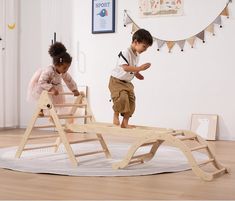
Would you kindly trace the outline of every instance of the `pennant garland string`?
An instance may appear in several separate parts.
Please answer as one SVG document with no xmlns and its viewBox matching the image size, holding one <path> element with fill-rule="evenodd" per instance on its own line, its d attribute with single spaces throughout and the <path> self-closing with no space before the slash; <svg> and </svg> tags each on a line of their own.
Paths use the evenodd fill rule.
<svg viewBox="0 0 235 201">
<path fill-rule="evenodd" d="M 232 0 L 229 0 L 226 5 L 220 13 L 212 23 L 210 24 L 204 29 L 198 33 L 185 39 L 179 40 L 168 40 L 170 41 L 160 39 L 153 36 L 153 41 L 156 42 L 156 43 L 158 47 L 157 51 L 161 51 L 160 50 L 164 45 L 165 43 L 167 46 L 169 54 L 176 43 L 180 48 L 182 52 L 183 51 L 184 51 L 185 42 L 187 41 L 191 47 L 192 48 L 194 47 L 195 41 L 197 38 L 201 40 L 204 44 L 205 42 L 205 31 L 210 32 L 213 36 L 215 35 L 214 30 L 214 25 L 216 24 L 220 26 L 221 29 L 222 27 L 222 21 L 221 16 L 227 16 L 225 17 L 229 18 L 229 12 L 228 7 L 229 3 L 232 3 Z M 127 10 L 124 10 L 124 16 L 123 20 L 124 26 L 125 27 L 130 24 L 132 24 L 132 30 L 131 32 L 132 34 L 140 28 L 134 21 L 127 12 Z"/>
</svg>

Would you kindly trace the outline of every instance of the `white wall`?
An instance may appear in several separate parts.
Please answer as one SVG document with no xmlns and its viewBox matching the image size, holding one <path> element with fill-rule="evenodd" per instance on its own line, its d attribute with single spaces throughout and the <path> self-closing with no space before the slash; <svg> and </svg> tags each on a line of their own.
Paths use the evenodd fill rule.
<svg viewBox="0 0 235 201">
<path fill-rule="evenodd" d="M 192 49 L 186 44 L 184 53 L 177 47 L 173 48 L 172 53 L 168 53 L 166 46 L 159 53 L 155 44 L 146 52 L 142 54 L 140 63 L 147 62 L 152 62 L 152 68 L 143 73 L 145 77 L 145 81 L 134 80 L 135 89 L 137 98 L 137 106 L 135 114 L 131 120 L 131 123 L 145 125 L 185 129 L 189 129 L 191 113 L 219 114 L 219 139 L 235 139 L 235 126 L 234 122 L 235 116 L 235 96 L 231 89 L 235 85 L 234 72 L 235 74 L 234 61 L 235 54 L 233 49 L 235 42 L 234 33 L 235 35 L 235 2 L 229 6 L 232 15 L 230 19 L 223 18 L 223 29 L 215 27 L 216 36 L 211 36 L 211 34 L 206 34 L 206 43 L 204 44 L 198 40 L 194 49 Z M 123 10 L 127 9 L 132 18 L 140 27 L 148 29 L 155 37 L 167 40 L 175 40 L 187 38 L 197 33 L 202 30 L 214 20 L 226 3 L 226 0 L 215 0 L 212 5 L 211 0 L 185 0 L 185 15 L 181 17 L 165 17 L 146 19 L 140 19 L 138 16 L 138 1 L 134 0 L 118 0 L 116 7 L 117 14 L 116 25 L 116 33 L 112 34 L 91 34 L 91 1 L 76 0 L 75 23 L 77 39 L 80 45 L 80 52 L 85 53 L 85 59 L 86 73 L 82 74 L 77 72 L 78 82 L 89 86 L 91 106 L 98 121 L 112 122 L 112 112 L 111 105 L 108 101 L 110 97 L 108 88 L 108 84 L 110 72 L 115 65 L 117 55 L 119 51 L 129 46 L 131 39 L 131 26 L 123 27 Z M 84 56 L 80 59 L 84 60 Z"/>
<path fill-rule="evenodd" d="M 22 0 L 20 8 L 20 18 L 21 22 L 20 33 L 20 84 L 21 91 L 20 96 L 20 126 L 25 127 L 28 123 L 33 113 L 34 105 L 27 102 L 26 103 L 27 87 L 28 83 L 35 70 L 40 67 L 42 63 L 41 56 L 41 26 L 40 27 L 41 19 L 41 14 L 40 10 L 41 6 L 40 1 L 34 0 Z"/>
<path fill-rule="evenodd" d="M 51 64 L 51 59 L 48 53 L 49 46 L 51 45 L 51 41 L 54 37 L 54 32 L 58 33 L 57 34 L 57 40 L 62 41 L 66 46 L 69 52 L 73 55 L 73 42 L 72 44 L 73 35 L 71 26 L 73 25 L 72 16 L 72 12 L 70 12 L 72 9 L 72 1 L 62 0 L 22 0 L 20 5 L 21 5 L 20 11 L 21 25 L 21 31 L 20 35 L 21 39 L 20 50 L 20 63 L 21 71 L 20 76 L 21 80 L 20 85 L 21 90 L 20 113 L 20 127 L 26 127 L 32 115 L 35 108 L 35 103 L 31 103 L 26 101 L 27 91 L 27 87 L 30 80 L 35 71 L 39 69 L 39 68 L 43 68 Z"/>
<path fill-rule="evenodd" d="M 4 76 L 4 68 L 3 68 L 5 61 L 4 63 L 5 54 L 4 47 L 4 43 L 3 38 L 5 38 L 5 29 L 1 28 L 3 29 L 0 29 L 0 36 L 1 40 L 0 41 L 0 128 L 3 127 L 4 127 L 4 121 L 5 123 L 4 117 L 5 119 L 5 114 L 4 101 L 5 103 L 4 96 L 3 96 L 5 89 Z M 5 1 L 1 0 L 0 1 L 0 27 L 5 27 Z"/>
<path fill-rule="evenodd" d="M 191 113 L 219 114 L 219 126 L 218 135 L 219 139 L 235 140 L 235 126 L 234 122 L 235 116 L 235 96 L 231 88 L 235 85 L 233 60 L 235 56 L 233 49 L 235 30 L 235 3 L 231 3 L 229 7 L 232 16 L 228 19 L 223 18 L 223 29 L 215 27 L 216 37 L 206 33 L 206 43 L 197 40 L 194 50 L 186 44 L 184 53 L 180 51 L 178 47 L 174 47 L 172 53 L 168 53 L 165 46 L 159 53 L 155 44 L 142 54 L 140 63 L 147 62 L 152 62 L 152 68 L 142 74 L 146 77 L 144 81 L 134 80 L 137 99 L 137 106 L 135 114 L 130 122 L 136 124 L 185 129 L 189 129 Z M 112 122 L 112 105 L 109 101 L 110 97 L 108 86 L 110 71 L 114 68 L 119 51 L 129 46 L 131 41 L 131 26 L 123 27 L 123 10 L 127 9 L 135 21 L 140 27 L 148 29 L 155 37 L 167 40 L 174 40 L 183 39 L 196 34 L 212 22 L 216 17 L 227 1 L 223 0 L 215 0 L 212 5 L 211 0 L 185 0 L 185 15 L 181 17 L 165 17 L 150 19 L 139 19 L 138 14 L 138 0 L 116 0 L 116 32 L 109 34 L 91 34 L 91 1 L 77 0 L 71 0 L 74 9 L 67 11 L 75 14 L 72 21 L 74 29 L 70 36 L 72 40 L 71 49 L 72 55 L 75 59 L 71 70 L 79 85 L 88 85 L 91 105 L 97 121 Z M 45 50 L 40 49 L 40 43 L 45 45 L 45 41 L 41 41 L 42 36 L 41 29 L 38 25 L 41 21 L 39 8 L 40 1 L 23 0 L 22 5 L 22 40 L 24 44 L 22 48 L 21 73 L 22 77 L 21 126 L 25 126 L 32 113 L 32 106 L 26 112 L 23 98 L 26 94 L 26 86 L 32 73 L 40 64 L 45 63 L 45 58 L 42 62 L 37 55 L 41 55 Z M 30 30 L 34 35 L 35 41 L 28 34 Z M 77 44 L 79 44 L 79 51 L 76 55 Z M 28 25 L 33 19 L 35 23 Z M 78 55 L 79 61 L 75 61 Z"/>
</svg>

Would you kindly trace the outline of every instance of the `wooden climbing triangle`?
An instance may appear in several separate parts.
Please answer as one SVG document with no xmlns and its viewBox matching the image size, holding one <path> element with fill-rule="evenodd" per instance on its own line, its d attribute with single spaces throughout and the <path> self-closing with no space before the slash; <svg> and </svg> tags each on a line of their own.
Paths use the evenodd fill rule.
<svg viewBox="0 0 235 201">
<path fill-rule="evenodd" d="M 96 137 L 85 139 L 73 141 L 69 141 L 69 138 L 67 134 L 72 132 L 65 126 L 71 123 L 74 119 L 83 118 L 85 121 L 85 123 L 94 121 L 94 117 L 91 112 L 86 98 L 83 94 L 79 96 L 75 99 L 75 102 L 71 103 L 57 104 L 53 105 L 51 98 L 52 95 L 47 91 L 43 91 L 40 97 L 35 111 L 19 145 L 17 151 L 15 155 L 16 159 L 21 157 L 23 151 L 26 151 L 45 148 L 54 147 L 55 153 L 60 145 L 63 144 L 67 153 L 69 158 L 74 166 L 78 166 L 78 157 L 100 153 L 104 153 L 107 158 L 111 157 L 109 150 L 101 134 L 95 133 Z M 71 144 L 76 144 L 90 142 L 92 141 L 99 141 L 102 149 L 97 151 L 92 151 L 87 153 L 83 153 L 75 155 L 71 146 Z M 32 132 L 34 128 L 55 128 L 55 131 L 53 135 L 36 136 L 32 136 L 33 132 Z M 46 139 L 48 138 L 56 138 L 55 142 L 51 144 L 42 145 L 38 146 L 26 146 L 28 141 L 32 141 Z M 63 114 L 61 115 L 57 114 L 55 107 L 70 107 L 70 110 L 68 114 Z M 43 118 L 47 118 L 51 123 L 46 125 L 35 125 L 35 122 L 39 119 Z M 76 115 L 76 111 L 81 108 L 85 108 L 85 114 L 81 115 Z M 71 93 L 62 93 L 59 95 L 74 95 Z M 40 113 L 42 109 L 46 115 L 41 116 Z M 66 120 L 64 124 L 61 123 L 61 120 Z"/>
</svg>

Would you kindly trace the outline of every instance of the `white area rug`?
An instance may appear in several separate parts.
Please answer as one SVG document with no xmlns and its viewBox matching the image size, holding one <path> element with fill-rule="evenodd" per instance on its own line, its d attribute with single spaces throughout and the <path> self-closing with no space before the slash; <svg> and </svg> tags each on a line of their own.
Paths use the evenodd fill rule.
<svg viewBox="0 0 235 201">
<path fill-rule="evenodd" d="M 99 154 L 80 157 L 78 167 L 73 167 L 63 146 L 60 147 L 57 153 L 53 153 L 53 148 L 24 151 L 20 159 L 15 159 L 14 157 L 17 147 L 0 148 L 0 167 L 2 168 L 33 173 L 45 173 L 76 176 L 128 176 L 147 175 L 168 172 L 176 172 L 190 169 L 187 160 L 183 154 L 179 149 L 172 147 L 161 145 L 154 158 L 146 163 L 137 165 L 130 166 L 124 169 L 114 170 L 112 168 L 112 163 L 122 160 L 131 144 L 119 143 L 108 144 L 112 155 L 112 159 L 106 159 L 103 153 Z M 93 151 L 101 149 L 99 143 L 89 143 L 83 144 L 72 145 L 75 154 Z M 205 160 L 207 157 L 203 154 L 196 152 L 194 155 L 198 161 Z M 148 147 L 144 147 L 137 153 L 146 153 L 149 149 Z"/>
</svg>

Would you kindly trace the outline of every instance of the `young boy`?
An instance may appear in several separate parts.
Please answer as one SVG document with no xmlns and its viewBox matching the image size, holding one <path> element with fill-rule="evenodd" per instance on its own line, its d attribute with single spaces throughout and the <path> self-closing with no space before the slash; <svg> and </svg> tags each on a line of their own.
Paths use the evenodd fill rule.
<svg viewBox="0 0 235 201">
<path fill-rule="evenodd" d="M 131 81 L 135 76 L 138 79 L 143 80 L 144 76 L 140 74 L 140 71 L 143 71 L 149 68 L 151 64 L 147 63 L 137 66 L 139 59 L 139 54 L 147 50 L 148 47 L 152 45 L 153 41 L 151 34 L 146 30 L 140 29 L 134 33 L 132 37 L 132 42 L 130 47 L 125 50 L 120 52 L 118 56 L 119 57 L 116 66 L 112 71 L 109 83 L 109 89 L 111 93 L 111 97 L 113 101 L 113 107 L 114 113 L 113 120 L 113 124 L 120 125 L 119 114 L 123 115 L 123 119 L 121 123 L 121 128 L 129 128 L 134 127 L 127 124 L 130 118 L 134 112 L 135 108 L 135 98 L 134 87 Z"/>
</svg>

